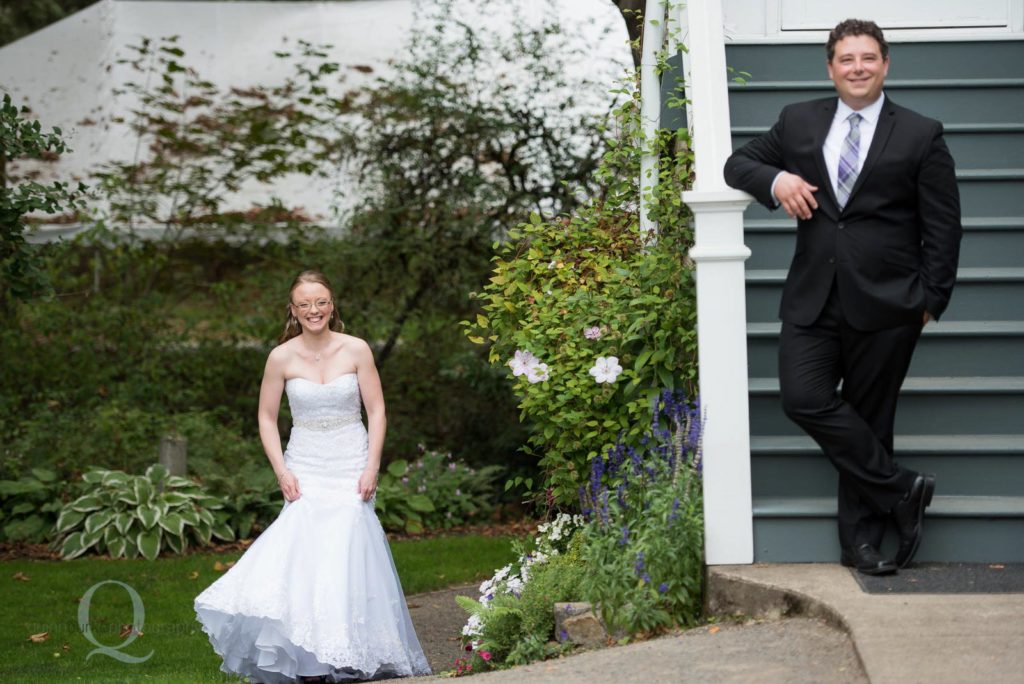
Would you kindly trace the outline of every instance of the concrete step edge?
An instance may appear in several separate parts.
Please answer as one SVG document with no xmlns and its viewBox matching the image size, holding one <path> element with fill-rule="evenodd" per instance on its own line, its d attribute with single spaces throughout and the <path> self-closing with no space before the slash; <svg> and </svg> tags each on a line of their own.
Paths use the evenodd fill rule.
<svg viewBox="0 0 1024 684">
<path fill-rule="evenodd" d="M 911 377 L 906 379 L 901 389 L 901 394 L 1020 394 L 1024 393 L 1024 376 L 971 376 L 967 377 Z M 779 391 L 779 382 L 777 378 L 748 378 L 749 394 L 756 396 L 778 395 Z"/>
<path fill-rule="evenodd" d="M 1000 337 L 1013 337 L 1024 336 L 1024 321 L 980 321 L 941 321 L 930 324 L 923 329 L 922 335 L 927 338 L 952 337 L 981 337 L 985 338 Z M 777 322 L 752 322 L 747 324 L 747 337 L 756 339 L 776 338 L 780 335 L 781 323 Z"/>
<path fill-rule="evenodd" d="M 1016 168 L 971 168 L 967 169 L 958 169 L 955 176 L 962 181 L 1014 180 L 1019 180 L 1024 178 L 1024 169 Z"/>
<path fill-rule="evenodd" d="M 990 268 L 962 268 L 957 271 L 957 282 L 1024 282 L 1024 268 L 1012 267 L 994 267 Z M 784 283 L 788 269 L 749 269 L 744 272 L 747 285 L 772 285 Z"/>
<path fill-rule="evenodd" d="M 1024 523 L 1024 496 L 1017 497 L 1007 496 L 942 496 L 937 494 L 926 511 L 928 517 L 1020 518 Z M 832 497 L 801 497 L 771 498 L 765 497 L 753 499 L 753 513 L 755 518 L 834 518 L 836 514 L 836 499 Z"/>
<path fill-rule="evenodd" d="M 898 435 L 895 439 L 895 452 L 900 455 L 931 455 L 943 457 L 986 455 L 1024 455 L 1024 434 L 981 434 L 977 435 Z M 773 436 L 763 436 L 753 435 L 751 439 L 751 452 L 754 457 L 761 456 L 790 455 L 820 458 L 821 452 L 818 446 L 810 437 L 793 435 Z"/>
<path fill-rule="evenodd" d="M 983 230 L 1000 230 L 1014 231 L 1024 229 L 1024 217 L 1018 216 L 1010 216 L 1006 217 L 970 217 L 961 219 L 964 230 L 969 232 Z M 788 218 L 778 219 L 757 219 L 745 221 L 744 226 L 745 230 L 754 233 L 796 233 L 796 221 Z"/>
</svg>

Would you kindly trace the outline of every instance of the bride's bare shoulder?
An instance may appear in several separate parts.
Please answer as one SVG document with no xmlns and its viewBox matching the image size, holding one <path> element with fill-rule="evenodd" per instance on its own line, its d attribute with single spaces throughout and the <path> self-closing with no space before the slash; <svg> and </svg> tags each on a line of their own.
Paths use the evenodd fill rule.
<svg viewBox="0 0 1024 684">
<path fill-rule="evenodd" d="M 334 333 L 340 336 L 341 341 L 344 346 L 352 350 L 358 350 L 369 349 L 369 344 L 364 339 L 345 333 Z"/>
<path fill-rule="evenodd" d="M 276 346 L 270 351 L 267 361 L 268 365 L 281 365 L 286 363 L 293 358 L 296 352 L 296 340 L 299 338 L 293 338 Z"/>
</svg>

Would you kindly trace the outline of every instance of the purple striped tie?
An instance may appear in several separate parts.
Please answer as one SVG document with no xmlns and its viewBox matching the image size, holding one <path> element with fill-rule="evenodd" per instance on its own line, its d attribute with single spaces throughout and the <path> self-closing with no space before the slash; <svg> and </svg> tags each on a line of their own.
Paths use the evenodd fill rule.
<svg viewBox="0 0 1024 684">
<path fill-rule="evenodd" d="M 850 129 L 843 142 L 839 161 L 837 179 L 837 198 L 840 209 L 844 208 L 856 181 L 859 170 L 859 158 L 860 136 L 859 126 L 862 116 L 855 111 L 847 119 L 850 124 Z"/>
</svg>

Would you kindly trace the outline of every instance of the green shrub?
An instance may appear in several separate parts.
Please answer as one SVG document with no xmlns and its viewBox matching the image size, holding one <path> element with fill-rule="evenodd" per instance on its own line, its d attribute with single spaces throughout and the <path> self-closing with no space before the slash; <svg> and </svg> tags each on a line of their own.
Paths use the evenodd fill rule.
<svg viewBox="0 0 1024 684">
<path fill-rule="evenodd" d="M 277 479 L 265 459 L 243 462 L 237 470 L 229 474 L 211 474 L 202 479 L 202 483 L 207 492 L 224 504 L 220 512 L 226 516 L 226 523 L 231 529 L 237 539 L 247 539 L 258 534 L 275 520 L 281 511 L 284 501 Z"/>
<path fill-rule="evenodd" d="M 380 475 L 375 501 L 376 514 L 385 528 L 395 531 L 402 531 L 412 534 L 419 534 L 425 530 L 423 515 L 435 511 L 434 504 L 426 494 L 411 492 L 407 486 L 401 482 L 408 470 L 408 463 L 402 459 L 389 464 Z"/>
<path fill-rule="evenodd" d="M 639 115 L 639 92 L 635 88 L 617 112 L 620 137 L 612 142 L 596 174 L 605 190 L 570 216 L 547 220 L 536 214 L 511 234 L 509 243 L 498 247 L 493 276 L 478 296 L 483 312 L 465 324 L 470 341 L 490 345 L 489 362 L 512 365 L 522 415 L 534 426 L 530 439 L 556 503 L 570 505 L 585 481 L 589 462 L 619 438 L 636 444 L 643 431 L 639 424 L 660 387 L 692 389 L 696 379 L 696 300 L 692 265 L 685 256 L 692 242 L 688 210 L 678 197 L 690 180 L 690 157 L 676 150 L 687 145 L 687 131 L 662 131 L 650 144 L 643 141 Z M 646 143 L 660 153 L 659 183 L 649 203 L 651 215 L 661 226 L 655 235 L 641 233 L 637 205 L 640 157 Z M 611 373 L 598 373 L 603 364 L 612 369 Z"/>
<path fill-rule="evenodd" d="M 235 473 L 247 463 L 267 463 L 258 437 L 245 435 L 225 423 L 228 418 L 220 418 L 220 412 L 192 412 L 172 414 L 157 410 L 138 408 L 119 401 L 94 401 L 84 407 L 66 407 L 57 402 L 43 404 L 38 411 L 12 428 L 14 432 L 4 446 L 2 473 L 9 477 L 17 477 L 33 466 L 45 467 L 54 471 L 61 478 L 76 478 L 90 467 L 116 469 L 128 472 L 140 472 L 157 460 L 161 438 L 168 433 L 188 438 L 188 465 L 190 473 L 202 477 Z"/>
<path fill-rule="evenodd" d="M 424 523 L 428 529 L 445 529 L 487 519 L 495 505 L 495 482 L 502 471 L 501 466 L 493 465 L 474 469 L 459 459 L 454 459 L 451 453 L 425 449 L 420 447 L 421 455 L 406 466 L 398 481 L 409 494 L 425 494 L 433 503 L 433 510 L 424 513 Z"/>
<path fill-rule="evenodd" d="M 523 614 L 523 636 L 534 636 L 546 642 L 554 638 L 554 622 L 553 605 L 558 602 L 571 602 L 580 600 L 580 585 L 586 570 L 581 555 L 584 533 L 576 532 L 567 552 L 553 557 L 547 562 L 540 565 L 531 572 L 520 597 L 520 603 Z"/>
<path fill-rule="evenodd" d="M 151 465 L 142 476 L 129 475 L 123 472 L 97 469 L 84 474 L 81 480 L 92 486 L 89 492 L 65 505 L 60 512 L 55 528 L 58 537 L 54 543 L 64 559 L 72 559 L 90 551 L 121 557 L 135 558 L 140 555 L 153 561 L 165 547 L 180 555 L 191 543 L 208 546 L 213 536 L 229 541 L 235 539 L 219 500 L 205 493 L 198 484 L 188 479 L 169 475 L 164 465 Z"/>
<path fill-rule="evenodd" d="M 457 662 L 457 670 L 470 671 L 526 663 L 564 651 L 561 645 L 550 645 L 554 626 L 553 603 L 578 600 L 581 577 L 586 571 L 580 554 L 583 544 L 578 527 L 583 523 L 582 517 L 559 514 L 553 521 L 541 525 L 534 540 L 519 545 L 518 561 L 497 570 L 493 577 L 480 585 L 480 600 L 457 596 L 456 602 L 471 615 L 462 631 L 464 645 L 471 655 Z"/>
<path fill-rule="evenodd" d="M 54 471 L 44 468 L 34 468 L 16 480 L 0 480 L 0 540 L 10 542 L 40 543 L 48 540 L 62 506 L 62 501 L 79 488 L 78 484 L 59 477 Z"/>
</svg>

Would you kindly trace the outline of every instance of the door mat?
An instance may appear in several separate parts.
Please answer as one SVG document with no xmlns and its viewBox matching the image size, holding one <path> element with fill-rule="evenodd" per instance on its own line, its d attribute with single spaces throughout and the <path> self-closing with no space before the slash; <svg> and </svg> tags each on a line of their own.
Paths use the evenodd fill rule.
<svg viewBox="0 0 1024 684">
<path fill-rule="evenodd" d="M 866 576 L 851 569 L 851 573 L 866 593 L 878 594 L 925 593 L 931 594 L 1012 593 L 1024 593 L 1024 563 L 916 563 L 894 575 L 884 576 Z"/>
</svg>

